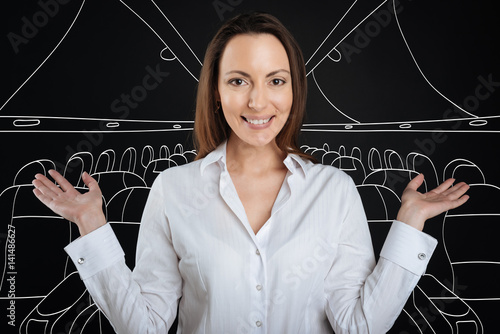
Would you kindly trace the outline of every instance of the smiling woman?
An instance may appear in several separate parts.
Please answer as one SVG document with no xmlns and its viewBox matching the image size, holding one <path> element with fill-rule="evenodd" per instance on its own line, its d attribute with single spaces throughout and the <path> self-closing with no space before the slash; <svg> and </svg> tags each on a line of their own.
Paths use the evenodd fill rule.
<svg viewBox="0 0 500 334">
<path fill-rule="evenodd" d="M 77 225 L 82 236 L 65 247 L 93 299 L 119 333 L 167 333 L 177 315 L 179 333 L 386 333 L 390 328 L 424 271 L 438 241 L 422 232 L 425 220 L 463 204 L 468 198 L 466 184 L 450 179 L 426 194 L 416 191 L 424 181 L 422 174 L 410 181 L 401 198 L 402 204 L 376 264 L 363 204 L 351 178 L 336 168 L 313 163 L 311 157 L 298 150 L 297 137 L 305 111 L 306 81 L 303 59 L 297 44 L 279 21 L 268 14 L 254 13 L 235 17 L 221 28 L 208 47 L 198 89 L 195 134 L 199 154 L 197 161 L 163 171 L 154 182 L 142 217 L 137 246 L 136 266 L 132 273 L 125 263 L 121 246 L 102 212 L 102 194 L 96 180 L 86 173 L 81 176 L 89 191 L 83 195 L 56 171 L 50 171 L 58 186 L 42 175 L 36 174 L 34 194 L 48 207 Z"/>
<path fill-rule="evenodd" d="M 295 154 L 314 162 L 312 157 L 299 149 L 298 136 L 305 114 L 307 83 L 303 56 L 298 44 L 288 30 L 275 17 L 262 13 L 251 15 L 240 15 L 226 22 L 220 29 L 207 48 L 199 83 L 197 98 L 194 137 L 199 159 L 204 157 L 229 138 L 231 131 L 224 113 L 219 112 L 220 107 L 225 112 L 224 102 L 221 95 L 223 89 L 229 86 L 242 85 L 248 88 L 241 90 L 255 96 L 246 96 L 247 100 L 241 102 L 254 111 L 252 115 L 255 124 L 267 120 L 264 115 L 256 116 L 260 108 L 258 99 L 276 96 L 286 91 L 291 93 L 291 107 L 276 110 L 280 112 L 288 112 L 289 116 L 276 135 L 276 144 L 281 151 Z M 268 89 L 263 92 L 261 83 L 266 83 Z M 256 69 L 262 77 L 251 78 L 257 75 Z M 232 82 L 222 81 L 226 77 Z M 271 93 L 273 85 L 275 93 Z M 223 65 L 227 69 L 220 69 Z M 260 44 L 265 41 L 266 45 Z"/>
<path fill-rule="evenodd" d="M 219 73 L 217 97 L 223 111 L 223 115 L 231 130 L 227 144 L 227 161 L 236 163 L 231 164 L 228 169 L 253 231 L 257 233 L 270 217 L 272 208 L 287 172 L 282 162 L 285 158 L 284 153 L 277 145 L 275 139 L 282 130 L 288 120 L 293 100 L 292 83 L 287 53 L 280 41 L 271 34 L 242 34 L 232 38 L 226 46 L 219 63 Z M 258 157 L 258 164 L 255 164 L 255 157 Z"/>
<path fill-rule="evenodd" d="M 292 85 L 287 54 L 279 40 L 272 35 L 266 34 L 242 35 L 233 38 L 227 45 L 220 62 L 218 86 L 218 93 L 225 120 L 227 121 L 234 134 L 230 136 L 230 142 L 239 141 L 256 146 L 275 145 L 274 139 L 282 129 L 288 119 L 293 99 Z"/>
</svg>

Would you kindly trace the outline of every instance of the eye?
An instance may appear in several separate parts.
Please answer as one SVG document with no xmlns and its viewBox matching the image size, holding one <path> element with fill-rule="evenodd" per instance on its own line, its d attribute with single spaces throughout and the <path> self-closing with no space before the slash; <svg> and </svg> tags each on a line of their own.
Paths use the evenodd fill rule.
<svg viewBox="0 0 500 334">
<path fill-rule="evenodd" d="M 229 84 L 236 86 L 241 86 L 245 85 L 245 81 L 241 79 L 237 78 L 235 79 L 233 79 L 229 80 Z"/>
<path fill-rule="evenodd" d="M 270 83 L 274 86 L 278 86 L 282 85 L 286 83 L 285 81 L 281 79 L 275 78 L 276 79 L 272 79 Z"/>
</svg>

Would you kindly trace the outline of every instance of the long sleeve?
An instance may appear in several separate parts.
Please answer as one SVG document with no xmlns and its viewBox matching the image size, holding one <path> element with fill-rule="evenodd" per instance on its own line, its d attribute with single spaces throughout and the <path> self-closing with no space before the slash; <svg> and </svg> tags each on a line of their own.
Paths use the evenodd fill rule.
<svg viewBox="0 0 500 334">
<path fill-rule="evenodd" d="M 125 264 L 123 251 L 109 224 L 102 227 L 85 236 L 78 239 L 65 248 L 78 269 L 82 279 L 95 302 L 108 318 L 118 333 L 167 333 L 176 316 L 178 300 L 181 294 L 182 281 L 177 264 L 178 260 L 172 245 L 168 221 L 165 214 L 163 205 L 164 197 L 162 188 L 158 178 L 151 190 L 144 212 L 141 224 L 138 241 L 136 267 L 133 274 Z"/>
<path fill-rule="evenodd" d="M 336 333 L 383 333 L 391 326 L 426 266 L 436 241 L 416 230 L 399 222 L 394 223 L 377 265 L 375 263 L 369 230 L 360 197 L 351 179 L 344 173 L 331 166 L 316 165 L 304 161 L 299 157 L 289 155 L 284 162 L 289 171 L 276 200 L 271 216 L 257 234 L 253 232 L 225 167 L 225 146 L 221 146 L 206 157 L 190 164 L 168 169 L 160 174 L 153 185 L 144 212 L 138 239 L 136 266 L 132 273 L 125 264 L 121 248 L 109 224 L 75 241 L 66 248 L 96 303 L 110 320 L 118 333 L 166 333 L 175 318 L 178 304 L 178 331 L 184 333 L 228 333 L 241 332 L 258 334 L 275 333 L 331 333 L 333 328 Z"/>
<path fill-rule="evenodd" d="M 394 221 L 384 244 L 379 261 L 375 264 L 370 235 L 361 201 L 357 192 L 353 186 L 347 197 L 346 203 L 351 203 L 341 227 L 341 235 L 338 246 L 338 252 L 325 281 L 325 291 L 327 299 L 326 313 L 332 327 L 337 334 L 346 333 L 385 333 L 389 330 L 400 313 L 411 292 L 424 272 L 437 243 L 435 239 L 399 221 Z"/>
</svg>

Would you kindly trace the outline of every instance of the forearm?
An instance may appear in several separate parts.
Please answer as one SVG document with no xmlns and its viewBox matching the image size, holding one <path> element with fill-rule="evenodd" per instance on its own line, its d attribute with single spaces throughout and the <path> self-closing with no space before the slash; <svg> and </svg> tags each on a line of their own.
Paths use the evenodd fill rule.
<svg viewBox="0 0 500 334">
<path fill-rule="evenodd" d="M 355 299 L 341 301 L 329 299 L 327 310 L 327 315 L 336 334 L 373 333 L 385 333 L 390 329 L 401 312 L 409 296 L 420 278 L 420 276 L 416 275 L 405 269 L 385 259 L 381 258 L 372 272 L 367 278 L 359 293 L 359 297 Z M 343 305 L 343 308 L 339 310 L 339 305 Z"/>
<path fill-rule="evenodd" d="M 83 281 L 89 292 L 96 304 L 108 319 L 117 333 L 128 333 L 132 334 L 139 333 L 163 333 L 167 334 L 176 316 L 177 308 L 177 299 L 168 300 L 159 294 L 155 295 L 148 295 L 141 291 L 141 286 L 134 281 L 130 271 L 124 262 L 119 262 L 110 267 Z"/>
<path fill-rule="evenodd" d="M 107 225 L 84 237 L 78 239 L 65 248 L 75 264 L 84 283 L 97 305 L 108 318 L 118 333 L 167 333 L 176 316 L 177 304 L 177 299 L 175 291 L 178 287 L 172 286 L 172 291 L 162 291 L 160 287 L 155 295 L 146 293 L 141 289 L 140 282 L 137 282 L 129 268 L 125 264 L 123 252 L 111 228 Z"/>
<path fill-rule="evenodd" d="M 353 264 L 353 259 L 341 260 L 342 252 L 347 254 L 352 251 L 349 247 L 344 250 L 340 249 L 340 253 L 338 263 L 333 265 L 331 290 L 328 301 L 327 315 L 336 333 L 384 333 L 389 330 L 402 309 L 411 292 L 424 272 L 437 243 L 435 239 L 405 224 L 396 221 L 391 228 L 381 252 L 379 261 L 374 268 L 372 262 L 365 261 L 361 258 Z M 335 266 L 339 272 L 334 271 Z M 372 268 L 366 268 L 369 264 Z M 365 275 L 368 270 L 370 274 Z"/>
</svg>

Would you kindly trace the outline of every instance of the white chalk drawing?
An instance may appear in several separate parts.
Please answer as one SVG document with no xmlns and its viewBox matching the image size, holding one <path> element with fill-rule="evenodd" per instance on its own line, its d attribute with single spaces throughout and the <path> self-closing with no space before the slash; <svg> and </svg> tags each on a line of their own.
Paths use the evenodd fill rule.
<svg viewBox="0 0 500 334">
<path fill-rule="evenodd" d="M 39 301 L 35 308 L 24 318 L 20 327 L 20 333 L 39 333 L 40 328 L 45 328 L 45 333 L 67 332 L 68 321 L 75 328 L 83 328 L 90 325 L 93 319 L 99 325 L 102 321 L 101 316 L 93 303 L 68 257 L 61 252 L 64 246 L 76 238 L 76 227 L 37 203 L 32 193 L 31 181 L 36 173 L 47 175 L 48 170 L 57 168 L 51 160 L 37 160 L 24 165 L 15 176 L 12 185 L 0 193 L 0 201 L 8 216 L 8 227 L 14 229 L 17 247 L 15 273 L 10 270 L 8 265 L 9 249 L 7 245 L 2 249 L 0 291 L 0 299 L 8 299 L 9 283 L 8 278 L 12 275 L 19 277 L 32 278 L 51 267 L 50 274 L 36 284 L 24 284 L 19 280 L 16 285 L 16 300 L 30 299 Z M 178 144 L 171 148 L 165 145 L 156 150 L 150 145 L 145 146 L 138 160 L 136 147 L 128 147 L 117 160 L 114 149 L 103 150 L 96 158 L 89 152 L 78 152 L 71 156 L 67 162 L 63 175 L 74 184 L 77 189 L 83 192 L 88 191 L 81 180 L 81 173 L 88 170 L 99 183 L 103 194 L 103 206 L 107 219 L 117 234 L 129 239 L 124 243 L 129 259 L 134 259 L 136 237 L 143 208 L 153 181 L 162 170 L 194 161 L 195 151 L 185 150 L 182 144 Z M 44 230 L 58 236 L 57 240 L 51 240 L 49 244 L 45 238 L 33 238 L 33 233 L 42 235 Z M 39 257 L 32 255 L 30 249 L 43 249 L 45 254 L 50 256 Z M 29 247 L 25 241 L 29 240 Z"/>
<path fill-rule="evenodd" d="M 127 1 L 119 0 L 124 5 L 146 25 L 161 41 L 165 45 L 164 49 L 160 51 L 160 57 L 164 60 L 170 61 L 176 59 L 187 72 L 198 82 L 198 78 L 197 76 L 201 69 L 202 63 L 179 32 L 160 8 L 154 0 L 149 0 L 156 10 L 157 11 L 149 11 L 147 15 L 160 15 L 168 24 L 154 29 L 150 23 L 150 17 L 141 17 L 138 12 L 133 9 L 133 1 Z M 143 5 L 140 10 L 144 10 Z M 165 55 L 171 53 L 168 57 Z"/>
<path fill-rule="evenodd" d="M 429 79 L 415 55 L 396 9 L 396 0 L 354 1 L 347 8 L 324 39 L 307 59 L 307 76 L 326 103 L 345 123 L 305 123 L 301 131 L 313 133 L 343 132 L 422 133 L 468 133 L 499 133 L 500 128 L 495 126 L 500 115 L 479 116 L 464 108 L 447 96 Z M 26 284 L 22 280 L 16 283 L 16 299 L 17 303 L 28 302 L 33 306 L 28 314 L 18 314 L 19 333 L 111 333 L 112 329 L 87 292 L 70 260 L 61 249 L 78 236 L 74 226 L 48 210 L 33 196 L 31 182 L 35 173 L 47 174 L 48 169 L 57 167 L 53 160 L 37 159 L 22 166 L 13 178 L 12 185 L 0 190 L 2 223 L 0 235 L 7 235 L 9 227 L 16 228 L 16 274 L 8 268 L 8 244 L 1 250 L 0 271 L 0 300 L 8 300 L 8 278 L 13 275 L 27 279 L 44 273 L 44 279 Z M 432 93 L 438 95 L 446 104 L 462 113 L 462 117 L 440 115 L 431 119 L 366 122 L 353 115 L 349 109 L 339 107 L 327 90 L 327 83 L 317 77 L 327 66 L 339 66 L 343 56 L 338 47 L 378 10 L 390 5 L 393 9 L 396 28 L 413 67 Z M 500 275 L 500 256 L 490 239 L 496 230 L 500 212 L 496 207 L 472 201 L 472 204 L 445 214 L 442 220 L 442 233 L 439 244 L 446 256 L 441 264 L 449 269 L 450 275 L 444 280 L 430 272 L 423 276 L 404 308 L 403 315 L 413 329 L 421 333 L 484 333 L 483 323 L 473 308 L 479 304 L 500 300 L 500 289 L 493 280 Z M 364 202 L 370 229 L 378 241 L 383 239 L 400 206 L 400 196 L 407 182 L 422 171 L 426 176 L 422 191 L 431 189 L 448 177 L 456 177 L 471 182 L 471 191 L 496 199 L 500 198 L 500 186 L 486 182 L 488 178 L 474 162 L 464 159 L 451 160 L 441 172 L 430 157 L 418 152 L 412 152 L 403 157 L 394 149 L 372 147 L 367 153 L 356 147 L 349 148 L 338 144 L 334 150 L 327 142 L 320 147 L 302 146 L 303 150 L 313 155 L 319 162 L 339 168 L 352 177 Z M 63 174 L 81 191 L 87 191 L 81 180 L 81 171 L 88 171 L 97 178 L 102 188 L 105 214 L 122 242 L 126 245 L 127 263 L 132 268 L 141 212 L 153 181 L 162 170 L 193 161 L 197 152 L 184 149 L 183 145 L 160 145 L 152 143 L 141 147 L 130 146 L 121 152 L 111 146 L 97 155 L 92 152 L 76 152 L 65 163 Z M 32 114 L 28 116 L 0 115 L 0 133 L 66 134 L 77 133 L 142 133 L 179 132 L 188 135 L 193 128 L 193 121 L 71 117 Z M 164 46 L 156 52 L 162 61 L 180 63 L 189 81 L 196 80 L 202 64 L 190 44 L 155 1 L 119 0 L 133 20 L 141 21 Z M 5 101 L 0 101 L 0 113 L 15 97 L 22 96 L 23 87 L 46 63 L 75 27 L 87 2 L 82 0 L 74 18 L 60 40 L 37 67 Z M 463 249 L 468 240 L 457 240 L 457 236 L 475 238 L 474 244 L 489 245 L 483 249 Z M 33 235 L 46 236 L 47 230 L 58 237 L 47 243 L 45 238 L 33 239 Z M 471 233 L 470 226 L 474 224 L 491 233 Z M 31 249 L 43 249 L 47 257 L 33 256 Z M 471 271 L 479 273 L 474 277 L 464 274 Z"/>
<path fill-rule="evenodd" d="M 150 10 L 148 15 L 161 15 L 168 24 L 162 27 L 161 34 L 156 30 L 142 17 L 133 8 L 133 1 L 129 1 L 119 0 L 121 3 L 143 22 L 165 46 L 159 53 L 159 57 L 164 60 L 169 61 L 177 60 L 187 72 L 191 76 L 197 81 L 197 75 L 200 71 L 202 64 L 194 52 L 164 13 L 153 0 L 150 1 L 156 10 L 151 14 Z M 67 30 L 54 48 L 32 73 L 28 77 L 0 107 L 0 112 L 9 102 L 38 71 L 47 61 L 63 42 L 72 29 L 75 23 L 78 19 L 86 3 L 86 0 L 82 0 L 80 7 L 73 20 Z M 182 60 L 173 52 L 179 48 L 179 54 L 182 54 Z M 168 44 L 161 36 L 165 34 L 168 39 Z M 171 54 L 167 57 L 167 53 Z"/>
<path fill-rule="evenodd" d="M 56 45 L 54 48 L 42 62 L 28 77 L 15 91 L 1 106 L 0 109 L 0 112 L 9 102 L 22 88 L 37 72 L 53 54 L 69 33 L 80 14 L 85 3 L 85 0 L 82 0 L 82 3 L 75 17 L 71 23 L 68 29 L 65 33 L 61 39 Z"/>
<path fill-rule="evenodd" d="M 56 165 L 49 160 L 37 160 L 23 166 L 15 176 L 12 185 L 0 193 L 1 204 L 9 208 L 10 224 L 16 229 L 16 242 L 22 243 L 23 238 L 29 239 L 31 247 L 44 247 L 52 254 L 59 254 L 46 259 L 32 256 L 29 251 L 17 253 L 18 262 L 25 265 L 17 268 L 16 274 L 31 278 L 42 268 L 52 267 L 50 275 L 32 289 L 27 285 L 18 284 L 16 293 L 17 299 L 32 299 L 40 301 L 23 320 L 20 328 L 22 333 L 36 333 L 40 326 L 46 327 L 46 333 L 57 333 L 57 329 L 70 325 L 75 328 L 99 328 L 109 326 L 94 304 L 70 261 L 59 250 L 76 237 L 76 230 L 72 224 L 55 215 L 40 204 L 32 194 L 31 179 L 36 172 L 45 173 Z M 424 274 L 406 305 L 404 314 L 424 332 L 446 324 L 450 329 L 449 333 L 458 333 L 458 328 L 476 328 L 476 333 L 484 333 L 482 322 L 468 302 L 487 300 L 500 300 L 500 289 L 481 291 L 487 279 L 493 280 L 500 267 L 500 258 L 496 253 L 478 249 L 475 254 L 457 252 L 457 235 L 470 236 L 470 232 L 449 229 L 466 229 L 472 225 L 484 222 L 481 231 L 489 227 L 493 231 L 500 215 L 498 209 L 474 203 L 460 211 L 446 213 L 442 221 L 443 239 L 439 240 L 447 255 L 448 262 L 442 266 L 449 266 L 452 273 L 445 284 L 430 273 Z M 311 154 L 322 163 L 334 166 L 350 175 L 355 182 L 364 203 L 367 217 L 374 239 L 382 240 L 399 209 L 401 192 L 406 183 L 419 173 L 424 173 L 428 176 L 422 190 L 429 190 L 448 177 L 477 180 L 470 188 L 482 193 L 487 188 L 496 199 L 500 193 L 500 187 L 487 183 L 485 175 L 475 163 L 464 159 L 453 159 L 442 173 L 438 173 L 431 159 L 420 153 L 410 152 L 404 160 L 397 151 L 386 149 L 381 156 L 377 148 L 372 147 L 366 155 L 357 146 L 349 150 L 342 145 L 333 151 L 326 142 L 321 148 L 302 146 L 302 150 Z M 102 189 L 105 214 L 125 247 L 128 261 L 133 261 L 135 250 L 135 238 L 138 231 L 141 213 L 153 181 L 162 170 L 187 163 L 194 160 L 196 152 L 184 149 L 180 143 L 171 148 L 165 145 L 155 149 L 150 145 L 139 148 L 130 147 L 124 150 L 119 158 L 113 149 L 104 150 L 96 158 L 90 152 L 77 152 L 67 161 L 64 175 L 81 191 L 87 191 L 80 178 L 81 171 L 88 170 L 97 179 Z M 8 248 L 4 248 L 1 268 L 0 299 L 7 299 L 9 270 L 7 266 Z M 38 227 L 40 234 L 49 229 L 67 237 L 52 241 L 49 250 L 44 239 L 40 239 L 40 246 L 33 245 L 32 236 Z M 472 268 L 481 272 L 477 277 L 463 274 Z M 488 237 L 481 233 L 477 233 L 476 237 Z M 27 211 L 22 211 L 27 206 L 31 208 Z M 141 151 L 140 158 L 136 151 Z"/>
<path fill-rule="evenodd" d="M 137 133 L 160 132 L 192 131 L 194 122 L 192 121 L 143 120 L 119 119 L 65 117 L 53 116 L 4 116 L 0 115 L 0 133 L 99 133 L 103 134 L 110 133 Z"/>
<path fill-rule="evenodd" d="M 441 132 L 456 132 L 499 133 L 499 129 L 493 125 L 500 115 L 477 116 L 450 99 L 431 83 L 422 69 L 410 47 L 410 43 L 407 39 L 401 26 L 395 0 L 365 2 L 354 0 L 347 10 L 308 59 L 306 63 L 307 75 L 311 77 L 316 87 L 327 103 L 340 115 L 348 120 L 348 122 L 324 124 L 304 124 L 303 131 L 313 132 L 435 132 L 438 127 Z M 322 88 L 323 83 L 319 83 L 316 78 L 315 71 L 321 70 L 321 64 L 327 61 L 339 62 L 343 56 L 339 50 L 339 45 L 361 25 L 384 5 L 389 5 L 393 7 L 393 13 L 398 30 L 415 67 L 430 89 L 443 98 L 450 106 L 464 114 L 464 117 L 445 117 L 440 114 L 439 118 L 407 121 L 363 122 L 349 115 L 349 110 L 340 110 Z M 192 48 L 160 8 L 155 1 L 151 0 L 140 6 L 132 0 L 119 2 L 149 28 L 156 38 L 160 40 L 165 47 L 159 51 L 159 57 L 166 61 L 178 61 L 186 71 L 188 75 L 196 80 L 202 64 L 198 56 L 194 53 Z M 51 117 L 34 115 L 30 116 L 17 116 L 6 115 L 0 117 L 0 132 L 72 132 L 71 127 L 83 129 L 90 119 L 78 118 L 52 117 L 52 119 L 73 120 L 73 125 L 67 122 L 68 128 L 42 129 Z M 182 129 L 189 130 L 188 122 L 165 121 L 151 120 L 147 121 L 114 119 L 104 120 L 109 131 L 131 132 L 150 131 L 170 131 Z M 64 40 L 76 22 L 85 4 L 83 0 L 74 19 L 66 32 L 56 46 L 35 70 L 0 107 L 0 112 L 9 102 L 36 73 L 45 63 Z M 340 35 L 335 33 L 339 30 L 348 32 Z M 129 124 L 128 129 L 121 128 L 123 124 Z M 150 123 L 145 129 L 141 123 Z M 456 126 L 457 122 L 461 122 L 460 128 Z"/>
<path fill-rule="evenodd" d="M 497 127 L 492 127 L 491 123 L 496 121 L 500 115 L 480 116 L 474 114 L 449 98 L 433 85 L 422 69 L 410 46 L 412 41 L 408 41 L 401 25 L 395 0 L 387 0 L 380 2 L 365 2 L 354 0 L 351 5 L 338 22 L 334 23 L 332 29 L 306 62 L 307 75 L 311 77 L 315 87 L 328 104 L 332 107 L 335 112 L 345 118 L 346 122 L 326 124 L 305 124 L 303 131 L 340 132 L 433 132 L 438 128 L 443 132 L 465 132 L 496 133 L 500 131 Z M 392 12 L 400 35 L 418 73 L 432 91 L 443 99 L 455 110 L 465 115 L 459 118 L 452 118 L 439 115 L 432 119 L 419 119 L 407 121 L 364 122 L 350 115 L 349 110 L 343 110 L 336 105 L 332 97 L 327 94 L 322 87 L 327 86 L 328 82 L 319 83 L 314 72 L 325 70 L 320 66 L 326 62 L 332 62 L 338 64 L 342 58 L 342 54 L 339 50 L 340 44 L 363 23 L 373 16 L 383 5 L 389 5 L 393 8 Z M 357 13 L 353 8 L 364 6 Z M 458 121 L 462 122 L 461 127 L 455 127 Z M 345 34 L 335 32 L 348 30 Z M 361 15 L 366 12 L 366 17 Z"/>
<path fill-rule="evenodd" d="M 422 191 L 431 190 L 439 183 L 449 178 L 472 180 L 471 189 L 471 197 L 477 199 L 461 208 L 446 213 L 442 221 L 443 234 L 439 244 L 444 247 L 448 262 L 442 266 L 449 266 L 451 274 L 445 281 L 446 285 L 430 273 L 424 274 L 405 307 L 405 313 L 415 325 L 419 327 L 422 333 L 442 333 L 443 324 L 451 330 L 447 333 L 484 333 L 483 325 L 480 319 L 468 302 L 500 300 L 500 291 L 492 281 L 500 272 L 500 257 L 492 238 L 493 233 L 498 230 L 500 210 L 482 202 L 480 194 L 487 196 L 497 200 L 500 196 L 500 187 L 487 183 L 485 175 L 475 163 L 464 159 L 456 159 L 447 164 L 441 179 L 437 179 L 439 174 L 430 158 L 420 153 L 410 152 L 404 160 L 396 151 L 388 149 L 384 151 L 383 160 L 377 148 L 371 148 L 363 164 L 359 148 L 354 147 L 349 155 L 342 144 L 338 150 L 330 150 L 329 145 L 325 143 L 321 148 L 302 146 L 304 151 L 313 155 L 320 162 L 334 166 L 349 174 L 356 183 L 364 204 L 367 217 L 374 239 L 383 240 L 400 206 L 400 196 L 407 182 L 420 173 L 426 174 L 426 180 L 422 186 Z M 476 245 L 484 245 L 483 249 L 474 249 L 463 247 L 465 242 L 472 242 Z M 459 238 L 469 238 L 473 229 L 478 231 L 472 236 L 481 239 L 468 241 Z M 477 271 L 478 275 L 471 275 L 471 271 Z M 465 256 L 471 259 L 459 258 Z M 479 222 L 484 224 L 478 227 Z"/>
</svg>

